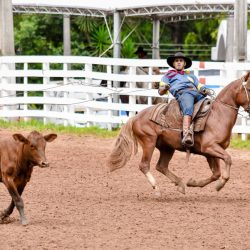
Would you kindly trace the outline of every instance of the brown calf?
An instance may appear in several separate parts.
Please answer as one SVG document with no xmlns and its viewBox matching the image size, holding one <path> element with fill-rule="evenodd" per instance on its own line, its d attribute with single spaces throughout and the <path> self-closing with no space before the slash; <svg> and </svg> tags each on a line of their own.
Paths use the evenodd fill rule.
<svg viewBox="0 0 250 250">
<path fill-rule="evenodd" d="M 34 166 L 38 166 L 42 168 L 50 166 L 45 156 L 45 150 L 46 142 L 50 142 L 54 140 L 57 136 L 56 134 L 50 134 L 43 136 L 37 131 L 33 131 L 26 138 L 21 134 L 13 134 L 14 139 L 0 139 L 0 182 L 3 182 L 7 188 L 12 198 L 12 200 L 8 208 L 5 209 L 0 215 L 0 221 L 2 221 L 6 218 L 12 213 L 15 205 L 19 212 L 22 225 L 27 225 L 28 223 L 24 211 L 24 204 L 21 195 L 27 183 L 30 179 Z"/>
</svg>

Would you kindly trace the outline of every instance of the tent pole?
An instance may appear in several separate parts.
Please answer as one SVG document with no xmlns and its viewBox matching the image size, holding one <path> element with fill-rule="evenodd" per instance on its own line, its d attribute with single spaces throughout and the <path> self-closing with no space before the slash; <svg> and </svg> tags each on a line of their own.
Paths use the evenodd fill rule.
<svg viewBox="0 0 250 250">
<path fill-rule="evenodd" d="M 247 13 L 248 9 L 247 0 L 237 0 L 235 1 L 234 12 L 234 26 L 235 30 L 234 35 L 234 45 L 235 43 L 234 52 L 234 61 L 245 61 L 247 58 L 247 43 L 246 45 L 247 37 Z"/>
<path fill-rule="evenodd" d="M 15 55 L 14 44 L 14 40 L 13 21 L 12 2 L 11 0 L 1 0 L 0 3 L 0 55 L 11 56 L 11 55 Z"/>
<path fill-rule="evenodd" d="M 153 21 L 153 36 L 152 53 L 152 58 L 155 59 L 160 59 L 159 47 L 160 31 L 160 20 L 156 18 L 154 18 Z"/>
<path fill-rule="evenodd" d="M 70 22 L 70 16 L 68 15 L 64 15 L 63 18 L 63 43 L 64 55 L 66 56 L 70 56 L 71 54 L 71 39 Z"/>
<path fill-rule="evenodd" d="M 121 24 L 121 20 L 120 13 L 116 11 L 113 15 L 113 45 L 114 43 L 113 52 L 113 58 L 120 58 L 121 52 L 120 54 L 121 46 L 121 36 L 120 32 L 121 28 L 120 26 Z M 115 74 L 119 74 L 120 70 L 120 66 L 119 65 L 115 65 L 113 69 L 113 73 Z M 113 101 L 116 103 L 119 103 L 119 95 L 114 95 L 113 97 Z M 120 86 L 120 82 L 116 81 L 113 82 L 113 87 L 119 88 Z M 113 115 L 119 115 L 117 111 L 113 113 L 115 114 Z"/>
</svg>

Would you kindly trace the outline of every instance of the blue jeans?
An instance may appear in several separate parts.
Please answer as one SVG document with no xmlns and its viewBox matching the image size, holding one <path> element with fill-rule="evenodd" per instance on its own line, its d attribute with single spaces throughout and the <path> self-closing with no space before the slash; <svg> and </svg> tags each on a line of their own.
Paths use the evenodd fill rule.
<svg viewBox="0 0 250 250">
<path fill-rule="evenodd" d="M 196 91 L 192 90 L 189 90 L 185 91 L 185 90 L 181 92 L 176 94 L 176 98 L 179 103 L 181 110 L 183 114 L 183 115 L 187 115 L 192 116 L 194 109 L 194 104 L 204 98 L 205 98 L 205 96 Z"/>
</svg>

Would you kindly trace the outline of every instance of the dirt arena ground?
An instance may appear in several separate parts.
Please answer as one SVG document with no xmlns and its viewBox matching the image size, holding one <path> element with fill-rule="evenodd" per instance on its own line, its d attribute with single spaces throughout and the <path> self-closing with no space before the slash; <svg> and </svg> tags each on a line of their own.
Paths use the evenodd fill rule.
<svg viewBox="0 0 250 250">
<path fill-rule="evenodd" d="M 108 175 L 105 160 L 115 139 L 100 139 L 90 136 L 81 137 L 69 135 L 60 135 L 56 141 L 47 144 L 47 157 L 52 165 L 46 169 L 35 168 L 30 182 L 25 189 L 23 196 L 26 214 L 30 224 L 25 227 L 21 226 L 18 214 L 16 210 L 12 213 L 9 224 L 0 224 L 0 249 L 8 250 L 31 249 L 47 250 L 56 249 L 117 249 L 121 250 L 138 249 L 174 249 L 178 250 L 209 249 L 217 249 L 246 250 L 250 248 L 250 151 L 228 149 L 233 159 L 231 178 L 223 190 L 218 193 L 215 190 L 215 183 L 202 189 L 198 188 L 186 188 L 186 195 L 177 192 L 175 187 L 167 178 L 156 171 L 154 167 L 158 157 L 158 151 L 154 153 L 151 170 L 158 182 L 162 192 L 162 197 L 157 199 L 153 194 L 152 189 L 138 168 L 141 152 L 132 158 L 126 167 Z M 176 152 L 170 168 L 186 182 L 190 177 L 201 178 L 207 177 L 210 173 L 208 166 L 203 157 L 191 155 L 190 167 L 184 167 L 185 154 Z M 10 198 L 3 184 L 0 184 L 0 211 L 9 205 Z M 12 134 L 7 131 L 1 130 L 0 135 Z M 24 131 L 24 136 L 29 133 Z"/>
</svg>

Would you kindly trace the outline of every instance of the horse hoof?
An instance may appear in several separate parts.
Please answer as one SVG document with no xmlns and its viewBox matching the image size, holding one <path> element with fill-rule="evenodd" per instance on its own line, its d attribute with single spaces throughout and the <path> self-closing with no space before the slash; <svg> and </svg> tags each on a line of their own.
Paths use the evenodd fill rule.
<svg viewBox="0 0 250 250">
<path fill-rule="evenodd" d="M 156 186 L 154 193 L 154 195 L 158 198 L 162 197 L 161 196 L 161 193 L 159 188 L 157 187 Z"/>
<path fill-rule="evenodd" d="M 224 185 L 220 182 L 216 185 L 216 191 L 218 191 L 218 192 L 222 189 Z"/>
<path fill-rule="evenodd" d="M 187 183 L 186 185 L 189 187 L 196 187 L 197 185 L 196 181 L 194 179 L 190 178 Z"/>
<path fill-rule="evenodd" d="M 27 219 L 23 219 L 21 222 L 22 226 L 24 226 L 28 225 L 28 223 Z"/>
<path fill-rule="evenodd" d="M 219 181 L 216 186 L 216 190 L 219 191 L 224 187 L 227 181 L 226 179 L 223 179 L 219 180 Z"/>
<path fill-rule="evenodd" d="M 182 185 L 178 185 L 177 190 L 178 191 L 183 194 L 185 194 L 185 187 L 183 183 Z"/>
</svg>

